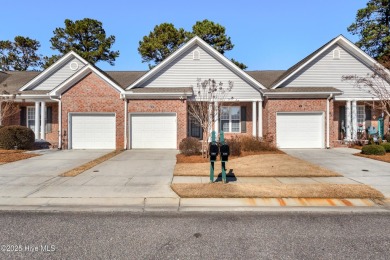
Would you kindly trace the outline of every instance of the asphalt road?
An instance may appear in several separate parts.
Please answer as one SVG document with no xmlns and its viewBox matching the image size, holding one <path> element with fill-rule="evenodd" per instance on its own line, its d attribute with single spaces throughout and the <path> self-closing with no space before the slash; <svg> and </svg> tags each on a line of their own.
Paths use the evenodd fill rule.
<svg viewBox="0 0 390 260">
<path fill-rule="evenodd" d="M 0 212 L 0 242 L 1 246 L 0 259 L 128 259 L 390 259 L 390 213 L 384 213 L 253 213 L 45 213 L 23 212 Z"/>
</svg>

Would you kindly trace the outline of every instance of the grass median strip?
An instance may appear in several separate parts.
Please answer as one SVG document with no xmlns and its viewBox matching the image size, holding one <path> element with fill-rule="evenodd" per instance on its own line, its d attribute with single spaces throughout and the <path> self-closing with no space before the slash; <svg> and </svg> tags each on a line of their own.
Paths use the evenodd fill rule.
<svg viewBox="0 0 390 260">
<path fill-rule="evenodd" d="M 187 183 L 183 184 L 172 184 L 171 186 L 172 190 L 178 194 L 182 198 L 356 198 L 383 199 L 384 197 L 382 193 L 366 185 L 358 184 L 283 184 L 272 185 L 258 184 L 236 184 L 230 183 L 226 184 L 220 183 L 205 184 L 193 183 L 190 184 Z"/>
<path fill-rule="evenodd" d="M 260 155 L 254 155 L 233 159 L 226 163 L 228 176 L 245 177 L 337 177 L 341 175 L 331 171 L 285 154 L 264 154 Z M 209 171 L 210 163 L 181 163 L 176 165 L 174 171 L 174 176 L 209 176 Z M 221 171 L 221 164 L 219 161 L 215 163 L 215 169 L 216 177 Z"/>
<path fill-rule="evenodd" d="M 84 164 L 66 172 L 59 175 L 59 176 L 64 177 L 74 177 L 82 173 L 87 170 L 88 170 L 101 163 L 123 152 L 125 150 L 115 150 L 96 159 Z"/>
</svg>

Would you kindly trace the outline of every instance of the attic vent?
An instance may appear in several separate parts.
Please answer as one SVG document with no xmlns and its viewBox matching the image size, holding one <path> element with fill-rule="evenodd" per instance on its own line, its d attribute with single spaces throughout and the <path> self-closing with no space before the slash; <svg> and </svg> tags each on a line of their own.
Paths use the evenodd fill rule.
<svg viewBox="0 0 390 260">
<path fill-rule="evenodd" d="M 334 51 L 333 49 L 333 59 L 337 59 L 336 60 L 340 59 L 340 50 L 339 49 L 335 49 Z"/>
<path fill-rule="evenodd" d="M 70 69 L 74 71 L 78 69 L 79 67 L 78 63 L 76 62 L 71 62 L 69 65 Z"/>
<path fill-rule="evenodd" d="M 194 50 L 196 51 L 193 51 L 193 60 L 200 60 L 200 52 L 198 50 Z"/>
</svg>

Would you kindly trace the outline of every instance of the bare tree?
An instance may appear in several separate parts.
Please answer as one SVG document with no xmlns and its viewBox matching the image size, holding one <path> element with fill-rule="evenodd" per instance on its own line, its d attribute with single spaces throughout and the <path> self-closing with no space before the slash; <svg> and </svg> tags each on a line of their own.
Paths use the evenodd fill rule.
<svg viewBox="0 0 390 260">
<path fill-rule="evenodd" d="M 19 112 L 19 110 L 17 106 L 15 105 L 15 101 L 16 95 L 9 95 L 9 93 L 5 91 L 2 92 L 4 93 L 0 93 L 4 96 L 0 96 L 0 126 L 3 124 L 4 120 L 5 120 L 11 117 Z"/>
<path fill-rule="evenodd" d="M 221 105 L 223 101 L 233 100 L 233 97 L 228 97 L 233 87 L 233 82 L 231 81 L 228 82 L 228 86 L 224 87 L 224 84 L 213 79 L 209 79 L 203 81 L 198 77 L 196 87 L 192 86 L 194 91 L 194 95 L 192 99 L 188 101 L 188 111 L 189 115 L 195 119 L 198 123 L 202 129 L 203 134 L 202 147 L 202 153 L 203 157 L 208 157 L 208 142 L 210 133 L 213 125 L 217 120 Z"/>
<path fill-rule="evenodd" d="M 382 66 L 378 64 L 373 66 L 372 71 L 374 72 L 369 73 L 365 76 L 351 75 L 345 75 L 341 77 L 343 81 L 351 82 L 354 86 L 370 94 L 376 100 L 375 105 L 378 110 L 382 110 L 388 116 L 390 116 L 390 72 Z M 372 105 L 368 103 L 368 105 L 374 106 Z"/>
</svg>

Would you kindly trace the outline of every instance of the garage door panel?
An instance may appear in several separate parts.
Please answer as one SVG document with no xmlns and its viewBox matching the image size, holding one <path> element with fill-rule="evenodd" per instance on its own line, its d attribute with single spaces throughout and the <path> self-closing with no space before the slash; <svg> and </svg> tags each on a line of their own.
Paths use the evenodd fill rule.
<svg viewBox="0 0 390 260">
<path fill-rule="evenodd" d="M 70 126 L 71 136 L 71 149 L 115 149 L 116 135 L 116 123 L 115 114 L 74 114 L 70 116 L 71 118 Z"/>
<path fill-rule="evenodd" d="M 320 113 L 278 113 L 276 123 L 276 135 L 277 143 L 278 147 L 283 148 L 324 148 L 324 132 L 323 113 L 319 112 Z"/>
<path fill-rule="evenodd" d="M 130 132 L 132 148 L 137 149 L 176 149 L 177 139 L 177 125 L 176 114 L 131 114 L 131 121 Z"/>
</svg>

